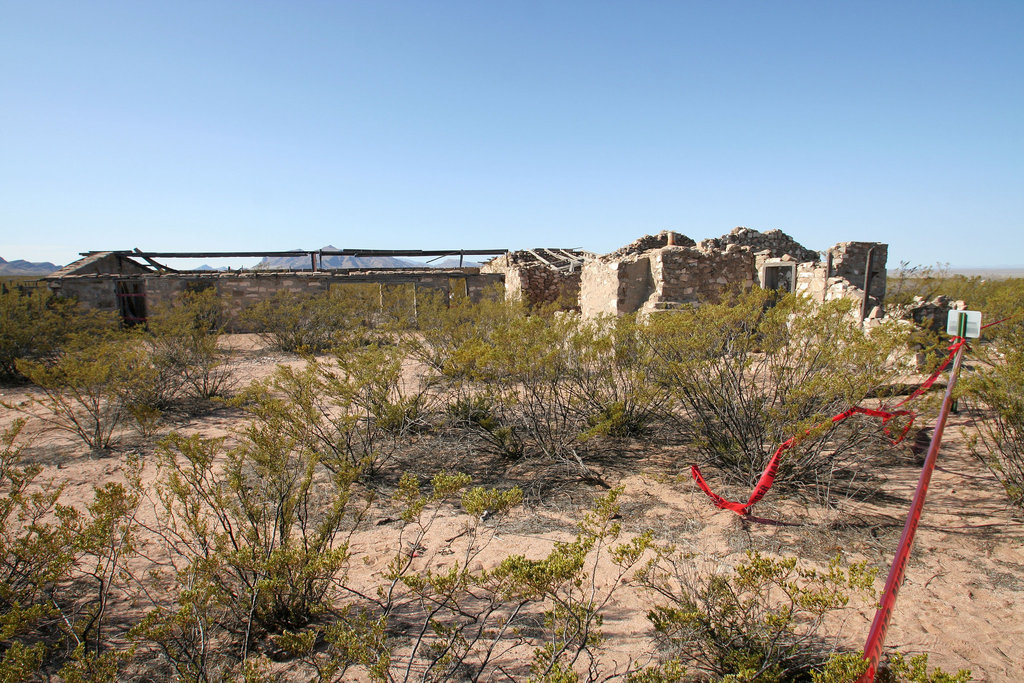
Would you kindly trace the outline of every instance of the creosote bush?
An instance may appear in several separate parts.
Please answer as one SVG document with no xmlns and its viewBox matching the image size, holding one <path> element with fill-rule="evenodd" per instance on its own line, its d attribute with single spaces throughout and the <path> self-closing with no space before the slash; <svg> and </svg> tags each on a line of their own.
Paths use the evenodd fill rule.
<svg viewBox="0 0 1024 683">
<path fill-rule="evenodd" d="M 877 422 L 854 417 L 832 427 L 828 419 L 878 392 L 898 375 L 906 336 L 902 326 L 884 325 L 865 334 L 849 316 L 849 303 L 842 300 L 820 304 L 801 297 L 756 289 L 736 294 L 726 301 L 653 318 L 644 332 L 655 358 L 654 375 L 669 388 L 681 408 L 678 424 L 689 434 L 700 453 L 727 479 L 746 486 L 754 483 L 781 442 L 813 430 L 783 457 L 780 482 L 793 482 L 826 491 L 849 459 L 875 443 L 883 443 L 883 430 Z M 888 426 L 898 433 L 898 420 Z"/>
<path fill-rule="evenodd" d="M 1024 326 L 1018 321 L 1007 326 L 1003 338 L 988 348 L 979 346 L 977 350 L 984 356 L 979 371 L 964 377 L 964 391 L 970 396 L 975 397 L 991 410 L 991 415 L 978 424 L 978 434 L 968 441 L 975 456 L 985 463 L 1002 484 L 1009 499 L 1016 507 L 1024 509 Z"/>
<path fill-rule="evenodd" d="M 19 421 L 0 435 L 0 654 L 0 678 L 11 681 L 34 680 L 46 670 L 57 671 L 63 680 L 114 681 L 120 665 L 131 656 L 131 650 L 112 647 L 108 637 L 112 601 L 124 599 L 127 560 L 135 554 L 135 514 L 138 508 L 138 462 L 130 461 L 126 472 L 129 486 L 113 482 L 94 488 L 94 497 L 84 511 L 60 504 L 62 486 L 47 486 L 38 480 L 41 468 L 21 464 L 21 447 L 15 443 L 24 422 Z"/>
<path fill-rule="evenodd" d="M 225 323 L 225 315 L 215 289 L 209 288 L 196 292 L 185 291 L 173 305 L 157 309 L 149 318 L 147 342 L 151 352 L 151 361 L 157 372 L 153 401 L 139 401 L 135 403 L 163 409 L 176 400 L 199 402 L 227 394 L 234 386 L 233 378 L 224 364 L 218 347 Z"/>
<path fill-rule="evenodd" d="M 754 552 L 729 572 L 721 572 L 694 555 L 663 546 L 654 560 L 645 566 L 637 579 L 662 602 L 647 614 L 661 642 L 671 656 L 715 677 L 734 676 L 743 681 L 788 681 L 805 674 L 833 651 L 823 640 L 822 625 L 826 615 L 847 607 L 850 591 L 872 596 L 875 572 L 862 563 L 843 568 L 836 557 L 824 571 L 798 565 L 796 558 L 773 559 Z"/>
<path fill-rule="evenodd" d="M 907 660 L 901 652 L 891 652 L 876 672 L 874 680 L 878 683 L 967 683 L 973 679 L 969 670 L 960 669 L 956 674 L 950 674 L 937 667 L 930 672 L 927 667 L 928 654 L 916 655 Z M 824 666 L 811 672 L 811 680 L 815 683 L 856 683 L 861 675 L 867 670 L 868 664 L 859 653 L 845 653 L 830 656 Z"/>
<path fill-rule="evenodd" d="M 452 424 L 476 433 L 494 452 L 511 459 L 536 458 L 564 465 L 588 479 L 593 476 L 587 461 L 592 452 L 604 448 L 606 438 L 641 435 L 665 409 L 669 393 L 665 386 L 649 381 L 650 348 L 641 342 L 635 318 L 583 321 L 579 316 L 548 310 L 528 312 L 519 302 L 489 301 L 473 304 L 463 300 L 434 312 L 432 322 L 421 322 L 420 331 L 412 340 L 413 354 L 431 369 L 430 383 L 442 392 Z"/>
<path fill-rule="evenodd" d="M 380 310 L 378 287 L 373 286 L 341 285 L 326 293 L 310 295 L 283 290 L 264 300 L 254 304 L 244 311 L 244 319 L 267 344 L 281 351 L 303 353 L 318 353 L 326 351 L 344 341 L 365 337 L 374 320 L 374 313 Z"/>
<path fill-rule="evenodd" d="M 81 310 L 75 301 L 57 297 L 45 291 L 33 291 L 23 293 L 15 288 L 4 288 L 0 293 L 0 382 L 24 378 L 17 365 L 18 360 L 42 362 L 51 358 L 62 349 L 70 336 L 76 333 L 89 334 L 97 333 L 115 326 L 109 316 Z"/>
<path fill-rule="evenodd" d="M 268 381 L 253 384 L 237 401 L 260 423 L 287 435 L 301 448 L 316 452 L 322 465 L 333 471 L 357 470 L 363 475 L 372 475 L 393 458 L 412 434 L 426 427 L 425 421 L 434 399 L 428 388 L 406 385 L 402 376 L 403 351 L 397 346 L 357 345 L 337 350 L 334 361 L 310 359 L 301 370 L 281 365 Z"/>
<path fill-rule="evenodd" d="M 111 447 L 117 429 L 130 418 L 135 396 L 149 391 L 156 377 L 143 345 L 134 336 L 117 333 L 109 333 L 98 337 L 78 333 L 70 338 L 61 353 L 50 362 L 21 360 L 17 361 L 18 370 L 43 391 L 43 397 L 30 399 L 29 405 L 6 406 L 34 416 L 33 408 L 41 409 L 39 417 L 53 429 L 73 434 L 93 450 Z"/>
</svg>

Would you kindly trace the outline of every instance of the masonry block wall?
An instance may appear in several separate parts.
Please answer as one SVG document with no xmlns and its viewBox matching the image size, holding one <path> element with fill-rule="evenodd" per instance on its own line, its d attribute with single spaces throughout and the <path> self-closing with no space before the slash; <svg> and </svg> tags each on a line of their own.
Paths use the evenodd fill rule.
<svg viewBox="0 0 1024 683">
<path fill-rule="evenodd" d="M 50 289 L 59 295 L 78 299 L 85 307 L 117 313 L 120 309 L 117 294 L 118 281 L 137 285 L 150 312 L 155 307 L 171 305 L 185 291 L 213 287 L 224 303 L 228 331 L 249 332 L 240 316 L 244 309 L 281 291 L 289 291 L 299 294 L 318 294 L 330 291 L 334 287 L 371 284 L 378 284 L 386 287 L 394 285 L 413 285 L 417 288 L 438 291 L 445 297 L 466 295 L 478 302 L 489 290 L 502 285 L 502 276 L 498 274 L 481 274 L 476 269 L 412 271 L 322 272 L 303 271 L 281 272 L 156 273 L 142 269 L 143 273 L 119 274 L 89 273 L 46 278 Z"/>
</svg>

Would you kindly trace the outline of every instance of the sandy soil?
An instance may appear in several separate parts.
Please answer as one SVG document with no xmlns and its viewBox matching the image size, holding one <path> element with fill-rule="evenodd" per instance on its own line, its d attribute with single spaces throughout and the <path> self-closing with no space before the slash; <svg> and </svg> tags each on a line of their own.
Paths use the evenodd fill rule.
<svg viewBox="0 0 1024 683">
<path fill-rule="evenodd" d="M 905 653 L 929 652 L 931 664 L 950 670 L 969 667 L 977 681 L 1024 681 L 1024 524 L 1007 505 L 997 479 L 968 453 L 964 440 L 982 415 L 969 408 L 951 419 L 887 642 Z M 597 468 L 608 484 L 624 486 L 621 521 L 627 535 L 651 528 L 657 536 L 729 566 L 741 561 L 748 550 L 801 557 L 821 565 L 838 552 L 848 561 L 866 560 L 880 571 L 877 588 L 882 588 L 917 481 L 921 459 L 920 438 L 916 449 L 911 443 L 895 447 L 881 460 L 862 463 L 883 481 L 880 494 L 865 500 L 844 500 L 833 510 L 769 494 L 749 519 L 715 509 L 687 476 L 689 464 L 684 447 L 664 443 L 624 444 Z M 530 487 L 538 475 L 526 467 L 499 473 L 483 471 L 470 450 L 458 457 L 420 451 L 408 465 L 424 474 L 443 469 L 469 471 L 488 484 L 511 482 L 526 484 L 527 505 L 515 511 L 470 568 L 492 567 L 512 551 L 540 558 L 557 542 L 571 539 L 574 521 L 601 488 L 570 483 Z M 63 503 L 83 508 L 97 485 L 122 478 L 122 466 L 130 453 L 140 454 L 146 463 L 144 477 L 152 479 L 154 441 L 126 431 L 111 452 L 91 453 L 70 435 L 45 430 L 43 422 L 31 419 L 23 434 L 26 460 L 43 466 L 42 479 L 64 485 Z M 651 600 L 628 585 L 618 590 L 607 607 L 604 631 L 608 639 L 602 667 L 621 668 L 639 652 L 651 649 L 651 629 L 645 616 Z M 352 577 L 364 587 L 378 584 L 400 541 L 401 522 L 371 524 L 353 537 Z M 415 561 L 419 567 L 443 567 L 464 554 L 463 515 L 449 506 L 424 539 Z M 225 344 L 235 352 L 232 368 L 239 387 L 270 374 L 278 363 L 300 363 L 294 356 L 267 353 L 252 335 L 231 335 Z M 198 417 L 181 419 L 164 429 L 229 437 L 244 418 L 237 410 L 222 408 Z M 853 650 L 862 647 L 874 611 L 864 604 L 845 614 L 837 640 Z M 0 400 L 20 404 L 38 393 L 33 387 L 1 387 Z M 611 565 L 602 565 L 597 572 L 599 586 L 612 580 Z M 0 427 L 7 427 L 18 415 L 0 408 Z M 410 364 L 407 380 L 416 382 L 417 368 Z M 152 509 L 143 511 L 141 522 L 153 522 Z M 705 472 L 715 487 L 714 472 Z M 726 491 L 739 498 L 747 492 Z"/>
</svg>

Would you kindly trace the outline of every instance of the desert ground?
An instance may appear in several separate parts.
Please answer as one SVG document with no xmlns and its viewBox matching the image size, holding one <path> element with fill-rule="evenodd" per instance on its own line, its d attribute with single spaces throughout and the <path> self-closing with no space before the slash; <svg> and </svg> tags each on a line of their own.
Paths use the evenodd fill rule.
<svg viewBox="0 0 1024 683">
<path fill-rule="evenodd" d="M 950 421 L 886 644 L 908 654 L 929 653 L 929 664 L 953 671 L 966 667 L 980 681 L 1024 681 L 1024 524 L 1007 503 L 997 479 L 970 454 L 965 442 L 983 414 L 969 404 Z M 771 492 L 747 518 L 715 508 L 690 478 L 687 448 L 664 433 L 622 443 L 592 467 L 609 486 L 622 486 L 620 521 L 627 537 L 651 529 L 656 539 L 690 550 L 702 561 L 728 568 L 743 560 L 750 549 L 774 556 L 792 556 L 820 566 L 839 553 L 845 562 L 866 561 L 879 571 L 874 587 L 881 591 L 919 475 L 929 430 L 861 464 L 865 472 L 881 479 L 877 494 L 840 500 L 830 507 Z M 443 450 L 413 442 L 408 457 L 398 460 L 376 486 L 389 491 L 401 473 L 412 472 L 426 478 L 439 471 L 465 471 L 482 485 L 522 486 L 525 501 L 485 535 L 488 539 L 470 569 L 491 568 L 511 552 L 541 558 L 557 542 L 572 539 L 576 522 L 603 488 L 525 463 L 494 469 L 490 457 L 468 446 Z M 67 434 L 48 430 L 43 422 L 30 419 L 22 436 L 26 461 L 43 467 L 40 480 L 64 486 L 62 503 L 83 508 L 98 485 L 123 479 L 128 455 L 142 456 L 144 483 L 156 477 L 155 442 L 169 431 L 231 438 L 246 418 L 238 409 L 222 405 L 195 417 L 181 417 L 146 439 L 126 429 L 113 449 L 93 453 Z M 627 583 L 617 588 L 605 609 L 601 670 L 612 673 L 653 650 L 653 631 L 646 617 L 652 597 Z M 388 563 L 407 541 L 403 523 L 380 501 L 371 517 L 379 520 L 354 532 L 349 573 L 353 583 L 368 590 L 382 582 Z M 447 505 L 414 552 L 413 562 L 423 568 L 444 568 L 463 554 L 465 514 Z M 234 351 L 231 369 L 236 388 L 270 375 L 279 364 L 302 365 L 298 356 L 268 351 L 254 335 L 226 335 L 221 342 Z M 844 649 L 861 649 L 875 610 L 862 599 L 828 625 L 828 636 Z M 39 392 L 28 385 L 1 387 L 2 401 L 18 405 Z M 596 570 L 598 589 L 612 584 L 615 568 L 607 561 Z M 154 522 L 155 500 L 144 502 L 138 521 L 146 527 Z M 143 551 L 157 556 L 159 544 L 143 532 Z M 127 623 L 138 609 L 125 600 L 119 606 Z M 10 426 L 17 413 L 0 411 L 0 427 Z M 416 381 L 419 368 L 410 362 L 405 369 L 408 382 Z M 725 489 L 724 495 L 744 499 L 747 491 Z M 716 487 L 715 472 L 704 472 Z"/>
</svg>

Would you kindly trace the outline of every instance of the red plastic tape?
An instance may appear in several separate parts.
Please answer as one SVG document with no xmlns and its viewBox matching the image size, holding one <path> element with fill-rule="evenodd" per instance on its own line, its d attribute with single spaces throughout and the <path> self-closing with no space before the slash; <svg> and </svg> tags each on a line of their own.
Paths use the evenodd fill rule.
<svg viewBox="0 0 1024 683">
<path fill-rule="evenodd" d="M 965 340 L 956 338 L 949 348 L 950 353 L 936 371 L 906 398 L 893 406 L 893 409 L 874 409 L 854 406 L 818 424 L 815 428 L 829 424 L 837 424 L 858 413 L 881 419 L 884 432 L 891 437 L 887 424 L 893 418 L 899 416 L 910 416 L 907 422 L 897 437 L 889 440 L 894 445 L 900 443 L 905 437 L 912 425 L 916 416 L 914 412 L 909 410 L 894 410 L 921 396 L 929 389 L 965 344 Z M 719 509 L 728 509 L 743 515 L 749 514 L 750 508 L 764 497 L 774 483 L 782 454 L 800 441 L 812 432 L 814 428 L 806 430 L 805 434 L 792 437 L 780 445 L 773 454 L 746 503 L 728 500 L 712 491 L 696 465 L 691 466 L 691 473 L 698 486 L 713 502 Z"/>
<path fill-rule="evenodd" d="M 898 593 L 904 579 L 906 569 L 931 477 L 934 470 L 945 425 L 952 404 L 952 391 L 955 384 L 963 354 L 958 354 L 950 378 L 912 503 L 896 553 L 865 645 L 864 656 L 869 662 L 868 670 L 858 679 L 858 683 L 872 683 L 884 647 L 885 638 Z M 957 347 L 958 352 L 964 347 L 962 341 Z"/>
</svg>

